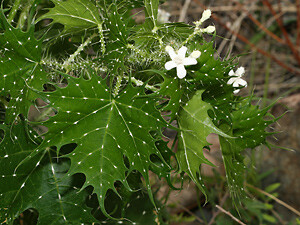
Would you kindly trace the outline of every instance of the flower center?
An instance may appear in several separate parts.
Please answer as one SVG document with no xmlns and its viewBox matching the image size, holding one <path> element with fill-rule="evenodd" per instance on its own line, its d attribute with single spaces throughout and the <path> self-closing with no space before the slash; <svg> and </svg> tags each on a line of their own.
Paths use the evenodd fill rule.
<svg viewBox="0 0 300 225">
<path fill-rule="evenodd" d="M 185 59 L 179 56 L 175 56 L 177 57 L 174 57 L 174 61 L 177 65 L 182 64 L 183 64 L 183 60 Z"/>
</svg>

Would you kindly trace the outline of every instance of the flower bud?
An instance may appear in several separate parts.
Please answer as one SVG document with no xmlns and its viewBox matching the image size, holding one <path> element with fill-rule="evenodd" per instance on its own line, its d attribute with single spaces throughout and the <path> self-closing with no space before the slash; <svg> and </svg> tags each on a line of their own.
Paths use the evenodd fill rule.
<svg viewBox="0 0 300 225">
<path fill-rule="evenodd" d="M 204 29 L 203 30 L 204 32 L 209 33 L 213 33 L 215 30 L 215 26 L 209 26 Z"/>
<path fill-rule="evenodd" d="M 200 51 L 196 50 L 197 51 L 193 51 L 190 56 L 191 56 L 191 57 L 196 59 L 200 57 L 201 53 Z"/>
<path fill-rule="evenodd" d="M 168 45 L 168 46 L 165 47 L 166 52 L 168 52 L 173 49 L 172 47 Z"/>
<path fill-rule="evenodd" d="M 200 22 L 202 23 L 211 17 L 211 11 L 212 10 L 209 9 L 205 10 L 202 14 L 202 18 L 201 16 Z"/>
</svg>

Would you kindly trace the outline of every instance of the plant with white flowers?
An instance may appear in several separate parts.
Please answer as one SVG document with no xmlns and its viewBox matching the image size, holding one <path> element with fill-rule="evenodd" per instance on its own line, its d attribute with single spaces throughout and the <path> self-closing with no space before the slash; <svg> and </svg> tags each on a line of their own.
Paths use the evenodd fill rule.
<svg viewBox="0 0 300 225">
<path fill-rule="evenodd" d="M 232 83 L 233 87 L 239 87 L 240 85 L 244 87 L 247 87 L 247 82 L 241 78 L 244 74 L 245 72 L 245 68 L 243 67 L 239 67 L 236 71 L 235 73 L 233 70 L 230 70 L 229 75 L 230 76 L 232 77 L 228 80 L 227 84 L 231 85 Z M 239 89 L 235 90 L 234 91 L 235 95 L 236 94 L 241 90 Z"/>
<path fill-rule="evenodd" d="M 39 0 L 30 2 L 16 1 L 10 9 L 10 4 L 4 3 L 0 13 L 0 116 L 0 222 L 7 224 L 20 224 L 18 217 L 22 213 L 24 218 L 35 218 L 38 224 L 70 224 L 117 223 L 132 224 L 166 224 L 164 207 L 156 197 L 150 181 L 149 170 L 161 179 L 166 179 L 173 189 L 171 174 L 187 174 L 206 197 L 205 177 L 200 174 L 201 164 L 213 164 L 204 157 L 203 149 L 209 147 L 206 137 L 212 133 L 219 135 L 229 189 L 234 202 L 244 197 L 243 183 L 245 168 L 243 160 L 243 150 L 264 144 L 268 145 L 266 138 L 269 134 L 265 129 L 277 119 L 265 120 L 269 108 L 261 109 L 251 104 L 252 98 L 233 95 L 248 84 L 241 78 L 245 71 L 243 67 L 238 68 L 234 60 L 226 60 L 214 56 L 216 52 L 213 41 L 207 42 L 202 34 L 214 35 L 215 27 L 211 25 L 203 29 L 203 22 L 210 18 L 211 10 L 205 10 L 200 19 L 192 26 L 179 23 L 161 23 L 157 20 L 159 0 L 109 1 L 71 0 L 51 0 L 51 4 Z M 170 148 L 163 133 L 167 128 L 177 131 L 178 146 Z M 144 7 L 146 17 L 144 23 L 138 24 L 131 18 L 131 9 Z"/>
<path fill-rule="evenodd" d="M 177 55 L 174 50 L 171 46 L 166 46 L 166 50 L 170 56 L 172 60 L 173 61 L 170 61 L 166 62 L 165 67 L 168 70 L 172 69 L 176 67 L 177 71 L 177 76 L 181 79 L 185 77 L 187 72 L 186 71 L 185 66 L 194 65 L 198 64 L 196 59 L 200 57 L 201 53 L 200 51 L 193 51 L 189 57 L 185 57 L 187 49 L 185 46 L 183 46 L 178 50 Z"/>
</svg>

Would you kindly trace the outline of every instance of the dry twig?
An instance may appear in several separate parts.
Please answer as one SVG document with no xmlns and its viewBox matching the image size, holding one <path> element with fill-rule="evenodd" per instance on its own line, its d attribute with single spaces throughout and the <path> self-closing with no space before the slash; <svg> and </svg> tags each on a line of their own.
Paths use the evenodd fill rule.
<svg viewBox="0 0 300 225">
<path fill-rule="evenodd" d="M 247 9 L 239 2 L 235 0 L 233 1 L 245 12 L 246 12 L 249 18 L 250 19 L 251 19 L 254 24 L 255 24 L 268 35 L 274 39 L 278 42 L 282 44 L 286 44 L 284 40 L 279 37 L 272 32 L 268 30 L 265 26 L 254 17 L 248 9 L 248 5 L 247 8 Z M 251 9 L 251 6 L 250 7 Z"/>
<path fill-rule="evenodd" d="M 298 47 L 300 47 L 300 0 L 296 0 L 297 17 L 297 30 L 296 45 Z"/>
<path fill-rule="evenodd" d="M 196 220 L 202 224 L 204 224 L 204 221 L 201 219 L 187 208 L 184 206 L 180 204 L 177 205 L 184 210 L 186 212 L 192 216 L 194 216 Z"/>
<path fill-rule="evenodd" d="M 284 36 L 287 44 L 291 50 L 294 56 L 298 63 L 299 65 L 300 63 L 300 58 L 299 54 L 296 49 L 294 45 L 291 41 L 287 32 L 283 24 L 282 18 L 280 17 L 279 17 L 275 19 Z M 263 0 L 262 3 L 267 6 L 270 10 L 270 11 L 274 17 L 277 17 L 277 14 L 273 8 L 273 7 L 268 0 Z M 278 7 L 280 11 L 280 3 L 278 6 Z"/>
<path fill-rule="evenodd" d="M 233 220 L 242 225 L 247 225 L 235 217 L 229 212 L 224 209 L 218 205 L 216 205 L 216 209 L 217 208 L 224 213 L 232 218 Z"/>
<path fill-rule="evenodd" d="M 246 185 L 251 188 L 269 197 L 281 205 L 285 207 L 297 215 L 300 216 L 300 212 L 291 206 L 281 200 L 270 194 L 252 185 L 247 183 Z"/>
<path fill-rule="evenodd" d="M 215 218 L 222 212 L 219 210 L 215 212 L 214 211 L 212 217 L 208 224 L 208 225 L 212 225 L 215 221 Z M 226 200 L 229 196 L 229 194 L 227 191 L 221 200 L 220 203 L 221 208 L 223 206 Z"/>
<path fill-rule="evenodd" d="M 191 2 L 191 0 L 185 0 L 185 2 L 182 8 L 178 22 L 184 22 L 187 12 L 188 9 Z"/>
</svg>

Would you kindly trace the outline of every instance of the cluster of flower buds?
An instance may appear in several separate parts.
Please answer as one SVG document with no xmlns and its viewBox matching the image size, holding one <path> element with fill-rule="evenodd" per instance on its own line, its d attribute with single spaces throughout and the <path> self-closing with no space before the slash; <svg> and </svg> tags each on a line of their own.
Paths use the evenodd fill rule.
<svg viewBox="0 0 300 225">
<path fill-rule="evenodd" d="M 200 28 L 200 27 L 203 23 L 204 22 L 207 20 L 211 17 L 211 10 L 208 9 L 206 10 L 202 13 L 202 16 L 200 20 L 195 22 L 194 23 L 196 27 L 195 28 L 196 31 L 203 33 L 211 33 L 215 32 L 215 26 L 213 26 L 211 25 L 205 28 Z"/>
</svg>

